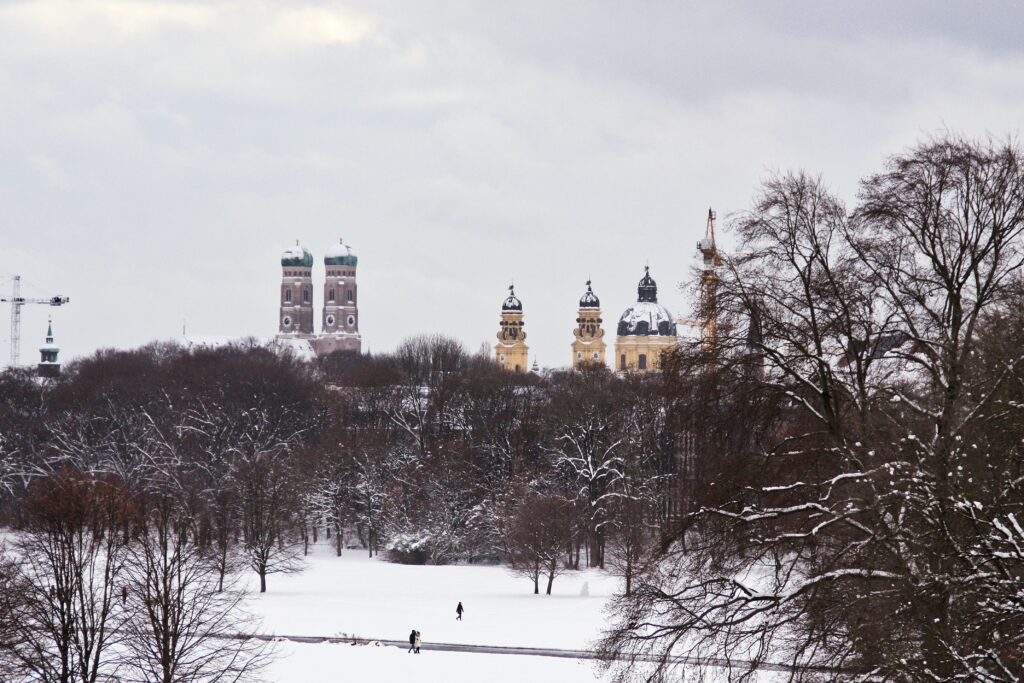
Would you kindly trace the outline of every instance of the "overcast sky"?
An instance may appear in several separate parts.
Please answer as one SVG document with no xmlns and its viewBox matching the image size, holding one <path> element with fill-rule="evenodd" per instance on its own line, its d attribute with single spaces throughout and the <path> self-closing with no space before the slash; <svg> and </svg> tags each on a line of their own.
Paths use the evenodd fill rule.
<svg viewBox="0 0 1024 683">
<path fill-rule="evenodd" d="M 66 2 L 0 2 L 0 287 L 8 291 L 12 273 L 24 276 L 26 296 L 69 295 L 66 308 L 25 307 L 22 360 L 35 363 L 50 312 L 65 360 L 107 346 L 131 347 L 156 339 L 180 338 L 183 320 L 190 334 L 270 337 L 278 330 L 279 253 L 297 238 L 315 254 L 318 322 L 325 247 L 343 236 L 358 252 L 363 350 L 386 351 L 413 333 L 442 332 L 457 336 L 472 350 L 495 341 L 500 304 L 512 279 L 523 302 L 531 354 L 544 366 L 568 365 L 577 303 L 589 274 L 602 304 L 610 342 L 618 316 L 634 299 L 645 262 L 659 285 L 659 300 L 679 317 L 688 317 L 690 300 L 680 285 L 688 278 L 709 205 L 723 218 L 747 207 L 759 181 L 770 171 L 801 168 L 821 174 L 833 189 L 852 203 L 860 177 L 880 169 L 884 157 L 944 129 L 970 134 L 1019 135 L 1024 115 L 1024 10 L 1018 2 L 645 2 L 389 2 L 380 0 L 314 4 L 275 2 L 176 3 L 78 0 Z M 2 323 L 0 357 L 7 362 L 7 324 Z"/>
</svg>

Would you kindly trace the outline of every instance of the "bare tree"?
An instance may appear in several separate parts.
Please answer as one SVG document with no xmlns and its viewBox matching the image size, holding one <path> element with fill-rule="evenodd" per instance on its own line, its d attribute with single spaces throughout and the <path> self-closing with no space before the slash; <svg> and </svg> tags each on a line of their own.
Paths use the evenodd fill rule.
<svg viewBox="0 0 1024 683">
<path fill-rule="evenodd" d="M 301 568 L 295 521 L 298 505 L 297 493 L 293 479 L 294 475 L 285 452 L 259 451 L 248 456 L 237 467 L 243 543 L 243 551 L 251 569 L 256 572 L 260 580 L 260 592 L 266 592 L 266 578 L 268 574 L 294 572 Z"/>
<path fill-rule="evenodd" d="M 121 635 L 121 613 L 117 596 L 129 534 L 132 510 L 130 498 L 119 481 L 112 477 L 98 477 L 71 470 L 64 470 L 36 481 L 24 505 L 25 530 L 18 536 L 18 548 L 28 586 L 30 603 L 23 631 L 22 660 L 36 679 L 49 683 L 93 683 L 108 680 L 117 673 L 119 662 L 112 655 Z"/>
<path fill-rule="evenodd" d="M 627 411 L 621 403 L 615 378 L 608 372 L 589 371 L 561 376 L 551 393 L 549 442 L 546 446 L 554 461 L 555 467 L 560 470 L 570 493 L 582 515 L 587 537 L 590 566 L 604 567 L 605 540 L 611 513 L 628 456 L 628 439 L 624 423 Z"/>
<path fill-rule="evenodd" d="M 215 550 L 197 543 L 194 520 L 188 501 L 174 482 L 151 480 L 145 493 L 137 498 L 140 514 L 135 542 L 129 546 L 123 581 L 122 597 L 127 614 L 124 645 L 130 653 L 125 680 L 166 683 L 194 683 L 243 681 L 252 678 L 266 662 L 266 643 L 243 637 L 252 633 L 254 623 L 242 607 L 243 592 L 222 585 Z"/>
<path fill-rule="evenodd" d="M 506 540 L 507 561 L 511 570 L 532 580 L 535 594 L 539 594 L 540 577 L 547 576 L 546 594 L 551 595 L 554 578 L 563 571 L 564 550 L 571 538 L 571 505 L 556 495 L 531 493 L 527 495 L 517 507 Z"/>
<path fill-rule="evenodd" d="M 17 563 L 7 555 L 4 546 L 0 544 L 0 680 L 16 681 L 27 668 L 24 662 L 20 661 L 19 657 L 31 654 L 25 647 L 25 623 L 28 604 L 27 597 L 29 588 L 25 583 Z"/>
</svg>

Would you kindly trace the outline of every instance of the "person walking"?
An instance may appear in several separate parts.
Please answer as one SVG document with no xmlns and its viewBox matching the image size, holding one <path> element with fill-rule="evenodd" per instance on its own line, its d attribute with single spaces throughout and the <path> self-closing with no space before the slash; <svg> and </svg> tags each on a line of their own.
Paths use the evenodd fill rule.
<svg viewBox="0 0 1024 683">
<path fill-rule="evenodd" d="M 461 602 L 462 601 L 459 601 L 456 609 L 457 617 L 456 619 L 460 621 L 462 620 L 462 616 L 464 611 L 464 608 Z"/>
<path fill-rule="evenodd" d="M 418 633 L 416 630 L 412 630 L 409 636 L 410 647 L 408 651 L 410 654 L 416 650 L 417 637 Z"/>
<path fill-rule="evenodd" d="M 415 631 L 414 641 L 415 653 L 418 654 L 420 653 L 421 641 L 421 635 L 419 631 Z"/>
</svg>

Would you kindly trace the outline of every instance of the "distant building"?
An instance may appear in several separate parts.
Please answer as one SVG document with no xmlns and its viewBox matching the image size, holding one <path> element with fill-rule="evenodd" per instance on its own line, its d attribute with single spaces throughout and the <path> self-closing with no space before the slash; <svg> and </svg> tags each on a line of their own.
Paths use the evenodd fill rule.
<svg viewBox="0 0 1024 683">
<path fill-rule="evenodd" d="M 58 359 L 60 348 L 54 342 L 54 338 L 52 330 L 52 319 L 48 324 L 48 328 L 45 343 L 39 349 L 41 357 L 40 362 L 37 367 L 37 372 L 40 377 L 52 378 L 60 375 L 61 369 L 61 365 Z"/>
<path fill-rule="evenodd" d="M 332 245 L 325 253 L 324 261 L 326 271 L 322 320 L 322 333 L 315 342 L 314 347 L 318 355 L 325 355 L 338 351 L 353 351 L 358 353 L 361 348 L 357 303 L 358 291 L 356 277 L 358 258 L 350 247 L 339 240 L 338 244 Z"/>
<path fill-rule="evenodd" d="M 605 365 L 606 342 L 602 339 L 605 333 L 602 324 L 600 302 L 598 298 L 593 292 L 590 279 L 586 282 L 587 290 L 580 299 L 576 326 L 573 332 L 575 338 L 572 344 L 572 367 L 579 369 L 586 365 Z"/>
<path fill-rule="evenodd" d="M 358 323 L 357 288 L 356 272 L 358 260 L 351 247 L 340 241 L 328 248 L 324 258 L 325 269 L 324 298 L 320 333 L 315 333 L 312 272 L 313 254 L 299 244 L 285 251 L 281 257 L 282 277 L 280 293 L 279 328 L 277 339 L 283 345 L 307 344 L 319 356 L 341 351 L 361 352 L 361 338 Z"/>
<path fill-rule="evenodd" d="M 637 302 L 624 311 L 618 323 L 615 349 L 617 370 L 625 372 L 635 370 L 642 371 L 653 370 L 660 367 L 662 354 L 677 347 L 679 342 L 675 320 L 666 308 L 657 302 L 657 285 L 649 273 L 649 268 L 645 267 L 645 274 L 638 284 Z"/>
<path fill-rule="evenodd" d="M 528 347 L 525 343 L 526 333 L 524 329 L 522 303 L 515 295 L 513 286 L 509 285 L 509 296 L 502 303 L 500 329 L 497 334 L 498 342 L 495 347 L 497 362 L 506 370 L 517 372 L 526 372 L 528 368 Z"/>
<path fill-rule="evenodd" d="M 283 335 L 310 336 L 314 334 L 313 315 L 313 290 L 312 275 L 313 257 L 310 251 L 296 242 L 296 246 L 285 251 L 281 258 L 282 273 L 279 333 Z"/>
</svg>

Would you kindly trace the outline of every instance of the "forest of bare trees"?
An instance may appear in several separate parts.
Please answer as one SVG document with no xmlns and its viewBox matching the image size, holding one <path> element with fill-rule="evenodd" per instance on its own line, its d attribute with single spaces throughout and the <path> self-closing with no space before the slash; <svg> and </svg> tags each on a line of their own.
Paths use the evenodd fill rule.
<svg viewBox="0 0 1024 683">
<path fill-rule="evenodd" d="M 42 385 L 26 373 L 5 373 L 0 416 L 4 455 L 2 511 L 8 545 L 0 579 L 29 585 L 28 603 L 0 612 L 0 630 L 15 629 L 0 644 L 0 663 L 30 681 L 154 680 L 182 682 L 213 680 L 214 671 L 238 681 L 260 668 L 268 654 L 252 640 L 217 641 L 222 636 L 250 633 L 258 626 L 245 614 L 239 589 L 252 576 L 255 590 L 272 592 L 276 573 L 300 571 L 313 542 L 328 542 L 334 553 L 363 552 L 404 563 L 501 562 L 531 578 L 529 590 L 551 594 L 558 573 L 582 566 L 615 568 L 621 547 L 630 575 L 638 565 L 638 550 L 654 541 L 659 496 L 667 495 L 666 456 L 656 425 L 664 411 L 656 399 L 658 378 L 620 378 L 602 370 L 547 376 L 511 375 L 447 337 L 415 337 L 387 356 L 333 357 L 312 365 L 245 343 L 220 349 L 190 351 L 167 345 L 98 354 L 70 365 L 60 380 Z"/>
</svg>

